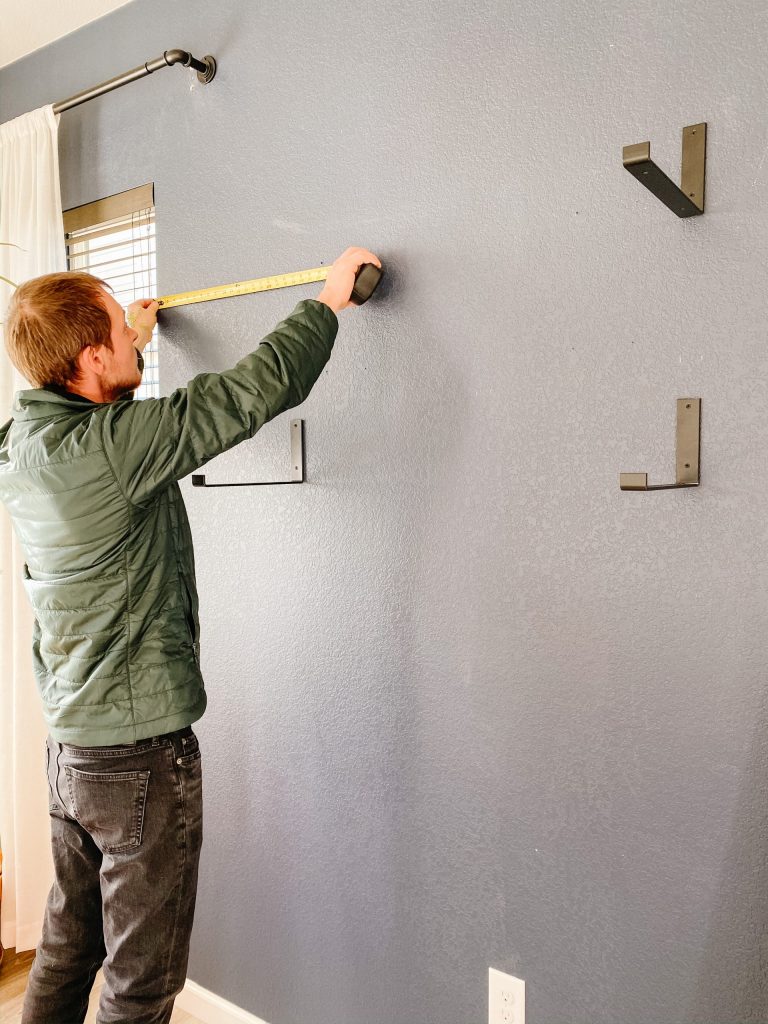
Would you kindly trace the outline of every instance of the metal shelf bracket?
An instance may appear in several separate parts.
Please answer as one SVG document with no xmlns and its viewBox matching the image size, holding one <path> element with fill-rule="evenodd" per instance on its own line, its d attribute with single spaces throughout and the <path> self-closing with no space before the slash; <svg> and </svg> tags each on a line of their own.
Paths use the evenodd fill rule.
<svg viewBox="0 0 768 1024">
<path fill-rule="evenodd" d="M 265 486 L 283 484 L 299 484 L 305 482 L 304 424 L 304 420 L 298 419 L 290 421 L 291 471 L 291 479 L 287 480 L 249 482 L 239 483 L 222 483 L 218 484 L 206 483 L 205 475 L 192 475 L 192 486 L 198 487 Z"/>
<path fill-rule="evenodd" d="M 700 442 L 701 398 L 684 398 L 677 400 L 676 469 L 676 483 L 666 485 L 649 485 L 646 473 L 620 473 L 620 486 L 621 490 L 644 491 L 700 486 Z"/>
<path fill-rule="evenodd" d="M 677 186 L 650 158 L 650 141 L 623 147 L 623 166 L 680 218 L 704 214 L 706 153 L 706 122 L 684 127 L 682 131 L 682 154 L 681 187 Z"/>
</svg>

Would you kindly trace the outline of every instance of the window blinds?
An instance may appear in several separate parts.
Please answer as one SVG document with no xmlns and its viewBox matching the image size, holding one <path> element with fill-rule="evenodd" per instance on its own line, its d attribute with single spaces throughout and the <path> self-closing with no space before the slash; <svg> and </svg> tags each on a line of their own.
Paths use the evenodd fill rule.
<svg viewBox="0 0 768 1024">
<path fill-rule="evenodd" d="M 133 300 L 156 297 L 156 242 L 153 188 L 151 184 L 64 212 L 64 222 L 69 270 L 84 270 L 105 281 L 112 288 L 115 299 L 126 308 Z M 142 384 L 136 393 L 136 398 L 159 397 L 159 373 L 156 331 L 143 353 L 145 362 Z"/>
</svg>

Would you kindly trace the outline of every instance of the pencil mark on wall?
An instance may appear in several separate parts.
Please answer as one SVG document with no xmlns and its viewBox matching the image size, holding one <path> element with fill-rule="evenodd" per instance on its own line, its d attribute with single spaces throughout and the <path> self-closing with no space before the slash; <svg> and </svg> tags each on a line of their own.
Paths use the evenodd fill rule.
<svg viewBox="0 0 768 1024">
<path fill-rule="evenodd" d="M 296 234 L 307 234 L 306 230 L 302 225 L 297 223 L 284 221 L 279 219 L 273 219 L 273 225 L 278 228 Z"/>
</svg>

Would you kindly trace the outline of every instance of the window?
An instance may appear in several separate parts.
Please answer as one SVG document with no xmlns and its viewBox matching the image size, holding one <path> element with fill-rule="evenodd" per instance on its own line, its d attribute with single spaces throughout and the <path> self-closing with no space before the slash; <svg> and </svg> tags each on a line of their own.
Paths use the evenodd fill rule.
<svg viewBox="0 0 768 1024">
<path fill-rule="evenodd" d="M 156 297 L 156 265 L 155 216 L 153 187 L 151 183 L 110 197 L 66 211 L 64 217 L 68 269 L 88 271 L 111 285 L 116 300 L 125 307 L 137 299 Z M 159 373 L 156 331 L 143 353 L 145 363 L 142 381 L 135 398 L 159 397 Z"/>
</svg>

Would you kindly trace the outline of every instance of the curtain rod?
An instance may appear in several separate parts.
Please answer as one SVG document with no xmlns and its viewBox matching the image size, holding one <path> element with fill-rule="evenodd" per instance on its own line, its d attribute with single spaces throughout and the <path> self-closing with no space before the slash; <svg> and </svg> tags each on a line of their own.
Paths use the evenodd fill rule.
<svg viewBox="0 0 768 1024">
<path fill-rule="evenodd" d="M 197 76 L 199 81 L 205 84 L 210 82 L 216 74 L 216 63 L 214 57 L 207 55 L 201 59 L 197 59 L 189 52 L 179 49 L 172 49 L 164 52 L 162 56 L 149 61 L 134 69 L 53 105 L 53 113 L 58 114 L 152 73 L 159 69 L 179 63 L 186 67 L 192 67 L 198 72 Z"/>
</svg>

